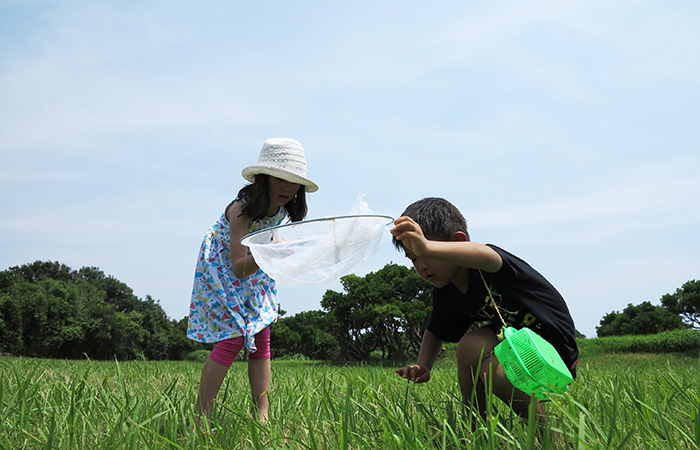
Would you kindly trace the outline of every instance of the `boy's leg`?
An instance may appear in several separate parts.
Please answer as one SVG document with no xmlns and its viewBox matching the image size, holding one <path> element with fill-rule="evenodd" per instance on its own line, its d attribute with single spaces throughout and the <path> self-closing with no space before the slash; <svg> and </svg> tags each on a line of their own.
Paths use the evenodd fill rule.
<svg viewBox="0 0 700 450">
<path fill-rule="evenodd" d="M 492 382 L 492 392 L 499 398 L 510 405 L 514 412 L 522 417 L 527 417 L 529 412 L 530 395 L 514 388 L 497 359 L 493 353 L 495 347 L 499 342 L 495 332 L 489 328 L 485 327 L 465 335 L 459 343 L 457 348 L 458 376 L 460 387 L 465 404 L 470 404 L 474 392 L 480 414 L 484 417 L 486 412 L 486 395 L 489 378 Z M 537 420 L 544 422 L 545 413 L 541 403 L 537 401 Z M 476 373 L 478 367 L 480 373 Z"/>
<path fill-rule="evenodd" d="M 481 374 L 482 380 L 487 381 L 489 376 L 489 371 L 488 367 L 490 366 L 492 371 L 491 375 L 493 384 L 492 389 L 493 393 L 499 398 L 510 405 L 514 412 L 522 417 L 528 417 L 529 413 L 529 405 L 531 401 L 531 396 L 518 389 L 515 388 L 507 377 L 501 365 L 493 353 L 484 360 Z M 538 421 L 544 423 L 546 420 L 544 408 L 540 401 L 536 399 L 536 417 Z"/>
<path fill-rule="evenodd" d="M 498 341 L 492 330 L 486 328 L 482 328 L 464 335 L 458 344 L 456 352 L 458 367 L 458 380 L 464 404 L 471 406 L 476 406 L 482 417 L 485 417 L 486 411 L 486 399 L 485 394 L 486 390 L 481 375 L 484 369 L 482 361 L 484 357 L 491 354 Z M 480 373 L 476 372 L 480 367 Z"/>
</svg>

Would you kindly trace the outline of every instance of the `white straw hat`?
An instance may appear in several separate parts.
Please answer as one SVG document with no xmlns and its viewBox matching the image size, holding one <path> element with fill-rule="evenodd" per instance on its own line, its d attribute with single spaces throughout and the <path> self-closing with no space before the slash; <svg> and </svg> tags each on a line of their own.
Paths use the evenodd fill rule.
<svg viewBox="0 0 700 450">
<path fill-rule="evenodd" d="M 266 174 L 272 176 L 294 183 L 298 183 L 304 185 L 307 192 L 314 192 L 318 190 L 318 186 L 310 180 L 306 178 L 307 168 L 306 160 L 302 145 L 296 139 L 286 138 L 272 138 L 265 141 L 260 152 L 258 159 L 257 164 L 249 166 L 243 169 L 242 176 L 248 181 L 253 182 L 256 174 Z"/>
</svg>

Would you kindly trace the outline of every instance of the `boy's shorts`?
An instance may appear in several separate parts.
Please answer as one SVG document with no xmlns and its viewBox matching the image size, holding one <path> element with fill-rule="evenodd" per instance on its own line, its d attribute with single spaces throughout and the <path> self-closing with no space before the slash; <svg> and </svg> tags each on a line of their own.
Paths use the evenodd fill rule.
<svg viewBox="0 0 700 450">
<path fill-rule="evenodd" d="M 233 338 L 224 340 L 218 342 L 212 352 L 210 353 L 209 358 L 222 365 L 230 367 L 244 345 L 244 336 L 240 336 Z M 248 360 L 262 360 L 271 358 L 270 343 L 270 328 L 268 326 L 255 335 L 254 340 L 258 351 L 248 354 Z"/>
</svg>

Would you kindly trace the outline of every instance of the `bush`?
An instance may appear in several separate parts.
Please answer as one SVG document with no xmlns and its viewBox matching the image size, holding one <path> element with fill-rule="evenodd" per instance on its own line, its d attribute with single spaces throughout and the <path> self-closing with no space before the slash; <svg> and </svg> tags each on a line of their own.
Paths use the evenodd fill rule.
<svg viewBox="0 0 700 450">
<path fill-rule="evenodd" d="M 583 339 L 578 341 L 580 351 L 583 356 L 605 353 L 675 353 L 695 351 L 700 347 L 700 331 L 687 330 L 675 330 L 652 335 L 636 335 L 604 337 L 593 339 Z"/>
<path fill-rule="evenodd" d="M 280 357 L 274 358 L 275 360 L 284 361 L 310 361 L 311 359 L 302 354 L 295 354 L 293 355 L 285 355 Z"/>
<path fill-rule="evenodd" d="M 187 355 L 184 359 L 185 361 L 198 362 L 205 362 L 211 352 L 208 350 L 198 350 L 187 354 Z"/>
</svg>

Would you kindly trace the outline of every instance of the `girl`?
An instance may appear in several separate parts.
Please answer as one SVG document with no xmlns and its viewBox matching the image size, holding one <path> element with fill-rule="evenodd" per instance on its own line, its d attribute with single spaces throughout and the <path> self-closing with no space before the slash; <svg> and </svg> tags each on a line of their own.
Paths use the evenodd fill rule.
<svg viewBox="0 0 700 450">
<path fill-rule="evenodd" d="M 259 268 L 249 251 L 238 241 L 250 232 L 278 225 L 287 217 L 293 222 L 302 221 L 307 212 L 305 193 L 318 191 L 318 186 L 306 178 L 307 165 L 303 148 L 297 140 L 285 138 L 273 138 L 264 142 L 257 164 L 245 168 L 241 175 L 252 183 L 243 187 L 218 220 L 208 231 L 201 246 L 194 282 L 187 335 L 191 339 L 201 342 L 218 342 L 204 365 L 195 409 L 198 416 L 210 419 L 213 403 L 228 370 L 244 345 L 249 354 L 248 375 L 253 401 L 258 410 L 258 420 L 265 422 L 268 418 L 270 379 L 270 336 L 269 325 L 275 322 L 278 316 L 276 283 Z"/>
</svg>

